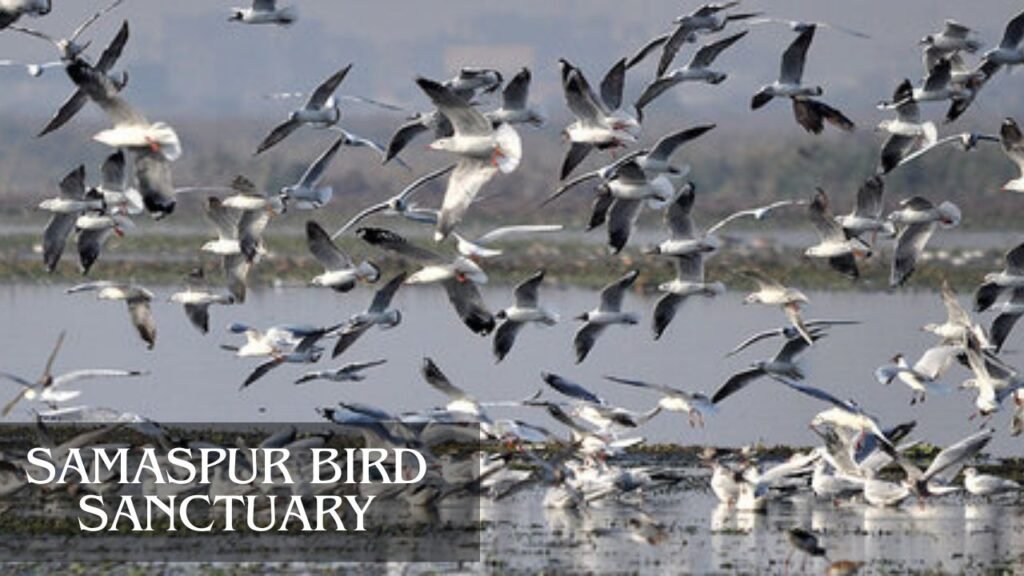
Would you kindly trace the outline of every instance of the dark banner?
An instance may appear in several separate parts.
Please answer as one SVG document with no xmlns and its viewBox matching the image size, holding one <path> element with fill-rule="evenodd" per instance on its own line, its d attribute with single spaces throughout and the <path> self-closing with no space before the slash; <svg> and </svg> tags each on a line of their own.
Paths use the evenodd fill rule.
<svg viewBox="0 0 1024 576">
<path fill-rule="evenodd" d="M 476 423 L 416 424 L 368 420 L 354 424 L 186 424 L 157 426 L 153 423 L 0 425 L 0 561 L 156 561 L 291 562 L 480 561 L 479 427 Z"/>
</svg>

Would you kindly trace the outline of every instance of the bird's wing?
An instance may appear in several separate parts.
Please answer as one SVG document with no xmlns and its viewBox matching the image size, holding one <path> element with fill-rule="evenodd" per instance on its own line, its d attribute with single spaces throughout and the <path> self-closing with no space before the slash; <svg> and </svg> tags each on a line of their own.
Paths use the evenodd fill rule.
<svg viewBox="0 0 1024 576">
<path fill-rule="evenodd" d="M 372 245 L 408 258 L 423 262 L 439 262 L 443 259 L 437 254 L 427 249 L 411 244 L 402 236 L 392 231 L 380 228 L 365 227 L 357 229 L 356 234 L 363 240 Z"/>
<path fill-rule="evenodd" d="M 667 33 L 666 34 L 660 35 L 652 39 L 629 58 L 627 62 L 627 69 L 631 68 L 638 64 L 648 56 L 651 52 L 664 45 L 668 40 L 671 34 Z"/>
<path fill-rule="evenodd" d="M 45 127 L 36 136 L 41 137 L 61 127 L 83 108 L 88 99 L 87 94 L 80 89 L 77 89 L 61 106 Z"/>
<path fill-rule="evenodd" d="M 115 126 L 145 124 L 146 119 L 125 100 L 119 96 L 113 82 L 103 73 L 98 71 L 83 61 L 77 59 L 67 66 L 66 71 L 74 83 L 84 92 L 108 115 Z"/>
<path fill-rule="evenodd" d="M 693 68 L 706 68 L 710 66 L 720 53 L 731 46 L 740 39 L 744 37 L 749 31 L 745 30 L 736 34 L 703 46 L 696 52 L 689 63 L 688 67 Z"/>
<path fill-rule="evenodd" d="M 508 82 L 502 93 L 503 101 L 502 107 L 507 110 L 522 110 L 526 108 L 528 100 L 530 82 L 532 77 L 529 68 L 524 67 Z"/>
<path fill-rule="evenodd" d="M 293 119 L 289 119 L 275 127 L 259 144 L 255 153 L 257 155 L 265 151 L 280 142 L 296 130 L 302 125 L 301 121 Z"/>
<path fill-rule="evenodd" d="M 1024 135 L 1015 121 L 1011 118 L 1007 118 L 1001 126 L 1000 133 L 1000 138 L 1003 149 L 1007 156 L 1018 165 L 1023 172 L 1024 170 Z"/>
<path fill-rule="evenodd" d="M 1024 243 L 1021 243 L 1007 252 L 1005 256 L 1006 266 L 1006 271 L 1014 275 L 1024 275 Z"/>
<path fill-rule="evenodd" d="M 303 175 L 300 181 L 303 186 L 312 187 L 318 182 L 338 151 L 342 144 L 346 143 L 346 136 L 340 137 L 311 164 Z"/>
<path fill-rule="evenodd" d="M 82 33 L 97 20 L 121 4 L 125 0 L 113 0 L 115 1 L 95 13 L 91 15 L 76 27 L 67 40 L 74 43 Z"/>
<path fill-rule="evenodd" d="M 65 198 L 77 200 L 82 200 L 85 196 L 85 170 L 84 165 L 80 165 L 68 174 L 60 181 L 59 186 L 60 195 Z"/>
<path fill-rule="evenodd" d="M 523 308 L 535 308 L 538 304 L 538 289 L 545 276 L 545 270 L 540 270 L 527 279 L 518 284 L 514 289 L 514 296 L 517 306 Z"/>
<path fill-rule="evenodd" d="M 762 218 L 771 212 L 778 208 L 783 207 L 803 204 L 803 201 L 795 200 L 781 200 L 762 207 L 750 209 L 742 210 L 729 215 L 709 228 L 705 234 L 711 235 L 729 223 L 737 219 L 750 216 L 756 219 Z"/>
<path fill-rule="evenodd" d="M 280 359 L 273 359 L 258 366 L 253 371 L 245 380 L 240 387 L 240 389 L 244 389 L 251 385 L 271 371 L 273 369 L 284 363 L 284 361 Z"/>
<path fill-rule="evenodd" d="M 923 86 L 926 91 L 938 91 L 946 87 L 950 83 L 952 69 L 950 60 L 944 58 L 940 60 L 931 68 Z"/>
<path fill-rule="evenodd" d="M 575 333 L 573 343 L 576 356 L 576 362 L 580 363 L 586 358 L 596 341 L 605 328 L 606 324 L 596 324 L 587 322 Z"/>
<path fill-rule="evenodd" d="M 449 299 L 457 314 L 466 326 L 476 333 L 482 335 L 486 335 L 493 331 L 495 324 L 494 316 L 487 308 L 475 283 L 468 281 L 461 281 L 453 278 L 444 281 L 443 284 Z"/>
<path fill-rule="evenodd" d="M 542 376 L 543 381 L 560 393 L 576 400 L 601 405 L 605 404 L 604 400 L 592 392 L 577 383 L 568 380 L 558 375 L 544 372 Z"/>
<path fill-rule="evenodd" d="M 335 358 L 342 354 L 350 347 L 370 328 L 371 324 L 361 324 L 348 327 L 340 333 L 337 341 L 332 351 L 332 358 Z"/>
<path fill-rule="evenodd" d="M 682 46 L 693 33 L 693 27 L 689 20 L 685 20 L 680 22 L 666 40 L 662 46 L 662 53 L 656 71 L 658 77 L 663 76 L 671 65 Z"/>
<path fill-rule="evenodd" d="M 209 332 L 209 305 L 197 304 L 186 304 L 183 306 L 186 315 L 192 325 L 202 333 L 205 334 Z"/>
<path fill-rule="evenodd" d="M 600 296 L 600 304 L 599 309 L 603 311 L 620 311 L 625 292 L 635 281 L 639 274 L 639 270 L 633 269 L 615 281 L 605 286 L 602 290 Z"/>
<path fill-rule="evenodd" d="M 694 224 L 691 216 L 691 212 L 695 197 L 694 191 L 692 187 L 688 187 L 679 194 L 679 197 L 665 211 L 663 220 L 665 226 L 673 240 L 679 240 L 690 239 L 694 237 Z"/>
<path fill-rule="evenodd" d="M 1024 35 L 1024 12 L 1022 12 L 1010 20 L 1004 30 L 1004 34 L 999 47 L 1009 49 L 1014 49 L 1019 46 Z"/>
<path fill-rule="evenodd" d="M 61 214 L 57 213 L 52 216 L 45 229 L 43 237 L 43 247 L 44 263 L 48 272 L 53 272 L 56 268 L 63 253 L 68 236 L 75 227 L 77 215 L 73 214 Z"/>
<path fill-rule="evenodd" d="M 653 311 L 652 322 L 652 329 L 655 340 L 659 339 L 665 330 L 674 318 L 678 308 L 684 299 L 683 296 L 670 292 L 663 295 L 656 303 Z"/>
<path fill-rule="evenodd" d="M 602 80 L 600 88 L 601 94 L 601 99 L 608 111 L 616 110 L 621 107 L 624 88 L 627 58 L 622 58 L 611 67 Z"/>
<path fill-rule="evenodd" d="M 498 172 L 498 168 L 492 163 L 469 158 L 462 158 L 457 164 L 449 179 L 436 229 L 435 238 L 442 239 L 448 236 L 460 222 L 481 188 L 485 184 Z"/>
<path fill-rule="evenodd" d="M 951 365 L 953 360 L 963 352 L 963 347 L 959 345 L 940 345 L 928 349 L 913 366 L 913 371 L 932 381 L 936 380 L 942 376 Z"/>
<path fill-rule="evenodd" d="M 972 324 L 971 319 L 966 311 L 959 303 L 955 294 L 949 285 L 948 280 L 944 280 L 942 284 L 941 293 L 944 305 L 946 309 L 948 322 L 970 327 Z"/>
<path fill-rule="evenodd" d="M 754 334 L 742 342 L 725 355 L 728 357 L 735 355 L 754 344 L 765 339 L 784 335 L 784 329 L 771 329 Z"/>
<path fill-rule="evenodd" d="M 673 87 L 682 82 L 682 80 L 670 75 L 667 75 L 656 79 L 649 84 L 644 90 L 634 104 L 634 107 L 639 111 L 641 111 L 659 96 Z"/>
<path fill-rule="evenodd" d="M 251 267 L 251 263 L 244 254 L 227 255 L 223 259 L 223 265 L 228 291 L 237 303 L 244 303 L 247 291 L 247 286 L 246 279 Z"/>
<path fill-rule="evenodd" d="M 628 241 L 643 204 L 643 200 L 619 198 L 614 198 L 607 212 L 608 226 L 608 244 L 614 254 L 619 253 Z"/>
<path fill-rule="evenodd" d="M 123 150 L 120 150 L 108 156 L 103 163 L 101 168 L 102 180 L 102 186 L 108 190 L 120 190 L 124 188 L 126 174 L 125 170 L 126 162 L 125 156 Z"/>
<path fill-rule="evenodd" d="M 497 228 L 477 238 L 474 243 L 480 245 L 489 245 L 496 242 L 519 236 L 525 236 L 537 233 L 557 232 L 564 229 L 564 225 L 512 225 Z"/>
<path fill-rule="evenodd" d="M 808 207 L 808 214 L 811 221 L 819 235 L 822 241 L 837 240 L 845 240 L 845 234 L 842 228 L 835 219 L 829 206 L 829 201 L 826 193 L 819 187 Z"/>
<path fill-rule="evenodd" d="M 407 277 L 407 273 L 403 271 L 397 274 L 393 277 L 383 286 L 375 292 L 373 299 L 369 307 L 369 312 L 381 313 L 387 310 L 395 294 L 402 285 Z"/>
<path fill-rule="evenodd" d="M 922 475 L 921 480 L 926 482 L 931 479 L 945 479 L 952 480 L 966 462 L 983 449 L 992 439 L 994 435 L 994 430 L 986 429 L 969 436 L 946 448 L 941 450 Z"/>
<path fill-rule="evenodd" d="M 351 259 L 337 245 L 333 243 L 328 235 L 319 224 L 311 220 L 306 225 L 307 243 L 310 251 L 326 270 L 331 271 L 348 269 L 353 266 Z"/>
<path fill-rule="evenodd" d="M 34 384 L 16 375 L 6 372 L 0 371 L 0 377 L 11 381 L 16 383 L 26 388 L 30 388 L 34 386 Z"/>
<path fill-rule="evenodd" d="M 133 370 L 111 369 L 83 369 L 68 372 L 60 375 L 54 378 L 51 387 L 59 387 L 70 383 L 88 379 L 119 377 L 131 377 L 144 375 L 144 372 Z"/>
<path fill-rule="evenodd" d="M 637 380 L 611 376 L 605 376 L 605 379 L 620 384 L 635 387 L 650 389 L 659 391 L 667 395 L 681 397 L 688 400 L 692 395 L 689 393 L 674 387 Z"/>
<path fill-rule="evenodd" d="M 102 73 L 109 73 L 120 57 L 129 36 L 129 25 L 127 20 L 125 20 L 115 36 L 107 47 L 101 54 L 95 66 L 96 70 Z"/>
<path fill-rule="evenodd" d="M 847 401 L 842 400 L 822 389 L 815 387 L 798 383 L 791 380 L 791 379 L 775 375 L 771 375 L 773 379 L 794 390 L 813 398 L 826 402 L 844 410 L 852 412 L 859 413 L 859 409 L 854 405 Z"/>
<path fill-rule="evenodd" d="M 742 389 L 755 380 L 765 375 L 765 371 L 760 368 L 751 368 L 746 370 L 739 372 L 730 377 L 714 394 L 711 400 L 713 404 L 718 404 L 728 397 Z"/>
<path fill-rule="evenodd" d="M 239 212 L 224 206 L 219 198 L 213 197 L 208 197 L 205 214 L 208 220 L 213 224 L 218 236 L 225 239 L 232 238 L 237 238 L 238 223 L 241 215 Z"/>
<path fill-rule="evenodd" d="M 579 142 L 571 142 L 570 146 L 565 155 L 560 171 L 560 180 L 564 180 L 586 157 L 594 147 L 592 144 Z M 563 186 L 552 196 L 545 200 L 545 204 L 551 202 L 571 187 L 569 186 Z M 580 180 L 574 180 L 573 185 L 582 181 Z"/>
<path fill-rule="evenodd" d="M 761 290 L 767 289 L 776 290 L 785 290 L 785 286 L 779 282 L 760 271 L 755 269 L 744 269 L 739 271 L 740 274 L 754 281 Z"/>
<path fill-rule="evenodd" d="M 174 211 L 176 204 L 176 193 L 172 180 L 172 174 L 170 165 L 161 153 L 146 149 L 138 149 L 135 153 L 134 167 L 138 190 L 142 196 L 145 208 L 154 218 L 163 218 Z"/>
<path fill-rule="evenodd" d="M 783 83 L 801 85 L 807 51 L 813 39 L 816 27 L 812 25 L 805 28 L 789 46 L 785 51 L 782 56 L 779 79 Z"/>
<path fill-rule="evenodd" d="M 487 135 L 493 132 L 491 124 L 481 112 L 473 107 L 442 84 L 426 78 L 420 77 L 416 81 L 419 86 L 427 95 L 438 109 L 452 124 L 456 135 Z"/>
<path fill-rule="evenodd" d="M 701 136 L 707 132 L 715 128 L 716 124 L 707 124 L 685 129 L 667 135 L 658 140 L 647 155 L 649 158 L 667 161 L 680 146 Z"/>
<path fill-rule="evenodd" d="M 507 320 L 500 324 L 495 332 L 494 338 L 492 346 L 492 351 L 498 362 L 502 361 L 509 352 L 513 346 L 518 333 L 524 324 L 520 322 Z"/>
<path fill-rule="evenodd" d="M 570 110 L 578 119 L 588 122 L 598 122 L 600 118 L 604 117 L 605 113 L 601 105 L 597 100 L 585 78 L 579 70 L 572 70 L 569 74 L 564 89 L 567 104 Z"/>
<path fill-rule="evenodd" d="M 890 276 L 890 285 L 894 287 L 900 286 L 906 282 L 914 271 L 917 260 L 934 231 L 937 225 L 933 222 L 909 224 L 902 229 L 897 236 L 896 245 L 893 257 Z"/>
<path fill-rule="evenodd" d="M 422 133 L 430 130 L 429 126 L 426 125 L 421 118 L 417 117 L 399 127 L 389 140 L 384 159 L 385 163 L 394 158 L 417 136 Z"/>
<path fill-rule="evenodd" d="M 328 78 L 317 87 L 311 95 L 305 106 L 308 109 L 319 109 L 324 107 L 324 106 L 351 69 L 352 64 L 348 64 Z"/>
<path fill-rule="evenodd" d="M 452 399 L 460 399 L 469 397 L 465 391 L 453 385 L 432 359 L 428 358 L 424 358 L 421 368 L 421 372 L 424 379 L 427 383 L 445 395 Z"/>
<path fill-rule="evenodd" d="M 865 181 L 858 190 L 856 200 L 855 214 L 859 216 L 877 219 L 881 216 L 883 209 L 884 180 L 878 176 L 872 176 Z"/>
</svg>

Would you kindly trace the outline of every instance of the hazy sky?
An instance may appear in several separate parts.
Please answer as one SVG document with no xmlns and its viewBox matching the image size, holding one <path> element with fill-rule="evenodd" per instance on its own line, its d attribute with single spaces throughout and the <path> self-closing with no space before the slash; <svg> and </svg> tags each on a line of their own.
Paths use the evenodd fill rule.
<svg viewBox="0 0 1024 576">
<path fill-rule="evenodd" d="M 671 19 L 697 4 L 675 0 L 518 0 L 512 3 L 465 0 L 296 1 L 301 19 L 290 28 L 242 25 L 226 22 L 232 2 L 205 0 L 128 0 L 89 31 L 94 53 L 107 44 L 124 17 L 130 21 L 132 33 L 121 63 L 131 74 L 128 98 L 154 119 L 197 114 L 234 115 L 271 115 L 288 106 L 261 98 L 266 93 L 285 90 L 307 90 L 344 64 L 356 63 L 341 92 L 376 97 L 422 109 L 426 105 L 411 80 L 416 74 L 446 78 L 461 64 L 496 66 L 510 76 L 524 64 L 534 69 L 535 91 L 547 108 L 564 108 L 557 84 L 556 60 L 563 56 L 583 67 L 595 82 L 609 65 L 670 26 Z M 826 100 L 866 113 L 905 76 L 916 79 L 922 74 L 917 40 L 952 17 L 974 26 L 988 46 L 997 43 L 1007 20 L 1023 8 L 1018 0 L 842 0 L 750 0 L 740 7 L 783 17 L 832 21 L 873 35 L 870 41 L 820 29 L 809 56 L 805 79 L 826 86 Z M 718 60 L 719 67 L 731 74 L 724 86 L 684 86 L 653 106 L 692 112 L 705 108 L 745 110 L 751 94 L 777 73 L 779 55 L 793 36 L 781 25 L 762 25 Z M 19 69 L 0 69 L 0 111 L 45 117 L 67 94 L 70 82 L 60 70 L 52 70 L 40 79 L 31 79 Z M 91 0 L 54 0 L 54 11 L 43 19 L 25 19 L 22 23 L 59 36 L 67 33 L 86 15 L 105 3 Z M 1022 75 L 1015 73 L 994 83 L 977 113 L 1006 115 L 1022 102 Z M 36 62 L 53 58 L 55 51 L 43 41 L 7 31 L 0 33 L 0 57 Z M 636 95 L 652 74 L 653 60 L 630 74 L 627 90 Z M 686 48 L 677 62 L 683 65 L 694 49 Z"/>
</svg>

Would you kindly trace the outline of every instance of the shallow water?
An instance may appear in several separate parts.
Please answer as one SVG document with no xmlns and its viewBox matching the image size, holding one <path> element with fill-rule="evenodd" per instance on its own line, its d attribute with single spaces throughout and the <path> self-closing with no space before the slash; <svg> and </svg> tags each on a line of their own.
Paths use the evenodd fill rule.
<svg viewBox="0 0 1024 576">
<path fill-rule="evenodd" d="M 255 292 L 244 306 L 212 308 L 211 333 L 204 337 L 193 329 L 178 306 L 165 301 L 172 288 L 159 288 L 152 309 L 158 326 L 157 348 L 149 352 L 137 337 L 122 303 L 98 301 L 88 294 L 64 295 L 62 286 L 0 286 L 0 369 L 35 378 L 60 330 L 69 332 L 55 367 L 57 371 L 88 367 L 117 367 L 149 370 L 145 378 L 81 382 L 82 395 L 75 403 L 114 407 L 164 421 L 316 421 L 315 408 L 346 400 L 374 404 L 394 412 L 417 410 L 444 404 L 444 398 L 420 379 L 419 366 L 424 356 L 432 357 L 452 381 L 481 401 L 525 398 L 544 386 L 539 373 L 552 371 L 585 385 L 614 404 L 638 410 L 651 408 L 658 396 L 607 382 L 602 375 L 620 375 L 711 393 L 735 371 L 777 352 L 778 342 L 761 343 L 732 359 L 723 355 L 748 334 L 785 323 L 779 309 L 741 305 L 742 293 L 730 292 L 714 300 L 697 298 L 685 303 L 661 340 L 653 342 L 647 322 L 654 299 L 629 294 L 624 307 L 644 315 L 638 327 L 609 327 L 583 365 L 575 365 L 571 342 L 578 323 L 569 318 L 596 305 L 597 292 L 575 289 L 543 288 L 542 300 L 564 318 L 557 327 L 526 326 L 508 358 L 495 366 L 488 338 L 477 337 L 462 326 L 439 287 L 403 287 L 393 303 L 403 311 L 403 324 L 392 330 L 373 329 L 338 360 L 323 359 L 316 368 L 387 357 L 388 361 L 360 384 L 316 382 L 297 387 L 291 383 L 310 366 L 284 365 L 241 392 L 238 387 L 259 361 L 236 358 L 218 346 L 241 341 L 223 328 L 235 320 L 262 327 L 278 323 L 336 324 L 367 305 L 372 295 L 365 287 L 346 295 L 306 287 Z M 901 350 L 913 360 L 935 340 L 918 327 L 944 318 L 945 312 L 937 293 L 811 293 L 805 317 L 861 319 L 862 325 L 835 328 L 804 357 L 808 383 L 830 390 L 840 398 L 854 398 L 884 424 L 918 420 L 915 436 L 942 446 L 975 431 L 980 423 L 969 421 L 974 395 L 954 389 L 970 373 L 957 365 L 944 378 L 953 390 L 946 395 L 932 395 L 923 405 L 909 406 L 910 390 L 898 383 L 886 387 L 874 381 L 873 370 Z M 753 443 L 807 445 L 818 442 L 806 424 L 825 405 L 764 380 L 726 401 L 704 429 L 691 429 L 679 414 L 661 414 L 640 431 L 650 442 L 736 446 Z M 990 422 L 999 430 L 990 450 L 999 456 L 1020 456 L 1020 440 L 1008 436 L 1009 405 Z M 562 431 L 544 412 L 529 408 L 493 408 L 493 417 L 517 417 Z M 499 286 L 485 289 L 484 297 L 493 310 L 511 303 L 511 289 Z M 1006 360 L 1015 363 L 1021 334 L 1010 335 Z M 0 395 L 16 393 L 15 384 L 2 383 Z M 29 418 L 27 401 L 11 417 Z M 547 388 L 543 396 L 558 400 L 558 394 Z"/>
<path fill-rule="evenodd" d="M 483 517 L 493 523 L 484 534 L 484 561 L 491 567 L 519 570 L 550 569 L 563 572 L 589 572 L 605 570 L 610 566 L 653 573 L 783 573 L 791 549 L 785 531 L 797 526 L 814 531 L 827 551 L 828 559 L 806 557 L 796 551 L 789 566 L 790 574 L 824 573 L 829 563 L 844 560 L 867 562 L 860 574 L 899 573 L 930 570 L 942 573 L 980 573 L 1000 567 L 1013 571 L 1024 568 L 1019 550 L 1024 526 L 1024 509 L 1018 503 L 956 500 L 932 501 L 923 506 L 909 502 L 899 509 L 881 509 L 854 503 L 838 505 L 808 497 L 772 503 L 765 514 L 737 511 L 721 504 L 709 492 L 671 489 L 646 495 L 640 508 L 667 527 L 658 544 L 633 541 L 626 519 L 637 515 L 637 506 L 606 501 L 581 513 L 542 508 L 538 503 L 543 496 L 535 491 L 518 495 L 512 503 L 484 506 Z"/>
</svg>

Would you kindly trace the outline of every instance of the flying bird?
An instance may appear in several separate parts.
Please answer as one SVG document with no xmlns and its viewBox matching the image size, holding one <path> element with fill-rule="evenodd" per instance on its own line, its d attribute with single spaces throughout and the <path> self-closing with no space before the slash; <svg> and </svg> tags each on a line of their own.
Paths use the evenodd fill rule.
<svg viewBox="0 0 1024 576">
<path fill-rule="evenodd" d="M 786 97 L 791 98 L 795 120 L 810 133 L 818 134 L 822 132 L 826 121 L 844 131 L 853 131 L 855 124 L 838 110 L 812 97 L 820 96 L 825 92 L 821 86 L 805 86 L 802 81 L 807 51 L 813 38 L 816 27 L 810 26 L 802 31 L 783 54 L 781 68 L 778 80 L 769 85 L 763 86 L 751 99 L 751 108 L 757 110 L 776 97 Z"/>
</svg>

